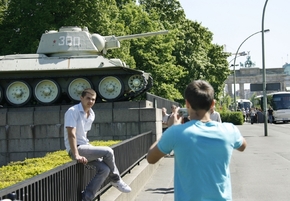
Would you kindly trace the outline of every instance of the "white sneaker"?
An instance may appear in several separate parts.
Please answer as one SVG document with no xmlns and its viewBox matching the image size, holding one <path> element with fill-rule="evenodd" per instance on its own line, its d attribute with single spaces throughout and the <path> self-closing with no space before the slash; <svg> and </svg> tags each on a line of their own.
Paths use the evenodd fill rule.
<svg viewBox="0 0 290 201">
<path fill-rule="evenodd" d="M 112 186 L 113 186 L 119 190 L 120 191 L 124 193 L 128 193 L 132 191 L 131 190 L 130 186 L 129 186 L 121 179 L 116 182 L 111 182 Z"/>
</svg>

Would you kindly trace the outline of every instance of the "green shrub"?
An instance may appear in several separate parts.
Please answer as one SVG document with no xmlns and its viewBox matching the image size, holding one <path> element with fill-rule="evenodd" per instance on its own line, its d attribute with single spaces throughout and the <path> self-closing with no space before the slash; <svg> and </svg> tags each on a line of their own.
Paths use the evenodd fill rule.
<svg viewBox="0 0 290 201">
<path fill-rule="evenodd" d="M 27 159 L 23 161 L 12 162 L 7 165 L 0 168 L 0 189 L 2 189 L 10 186 L 40 174 L 71 161 L 71 159 L 65 150 L 48 153 L 43 157 Z M 99 146 L 111 146 L 120 142 L 121 141 L 114 141 L 95 141 L 91 142 L 92 145 Z"/>
<path fill-rule="evenodd" d="M 223 123 L 224 122 L 229 122 L 234 124 L 235 125 L 242 125 L 244 122 L 244 120 L 242 112 L 224 112 L 220 113 L 220 115 Z"/>
</svg>

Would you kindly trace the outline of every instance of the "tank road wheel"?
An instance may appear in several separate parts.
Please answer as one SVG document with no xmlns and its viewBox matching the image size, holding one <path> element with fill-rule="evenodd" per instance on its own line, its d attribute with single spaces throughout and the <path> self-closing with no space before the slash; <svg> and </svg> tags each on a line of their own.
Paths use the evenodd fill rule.
<svg viewBox="0 0 290 201">
<path fill-rule="evenodd" d="M 80 96 L 84 89 L 88 88 L 92 88 L 92 85 L 89 80 L 88 80 L 84 78 L 77 78 L 70 82 L 68 89 L 68 93 L 71 99 L 75 100 L 76 101 L 80 101 Z"/>
<path fill-rule="evenodd" d="M 22 106 L 24 105 L 30 100 L 31 96 L 31 90 L 28 84 L 22 81 L 17 81 L 13 82 L 8 86 L 6 90 L 6 95 L 5 93 L 8 102 L 12 105 L 17 106 Z"/>
<path fill-rule="evenodd" d="M 106 100 L 108 101 L 112 101 L 117 99 L 123 92 L 123 86 L 121 82 L 117 77 L 111 76 L 107 76 L 100 81 L 98 85 L 98 91 L 101 97 Z"/>
<path fill-rule="evenodd" d="M 53 103 L 59 98 L 60 94 L 60 88 L 58 84 L 53 80 L 40 80 L 42 81 L 38 82 L 34 90 L 34 95 L 37 101 L 42 104 L 51 104 Z"/>
<path fill-rule="evenodd" d="M 133 75 L 129 78 L 128 83 L 129 86 L 132 91 L 136 92 L 141 90 L 144 89 L 144 88 L 146 85 L 147 84 L 145 78 L 141 75 L 135 74 L 137 75 Z"/>
</svg>

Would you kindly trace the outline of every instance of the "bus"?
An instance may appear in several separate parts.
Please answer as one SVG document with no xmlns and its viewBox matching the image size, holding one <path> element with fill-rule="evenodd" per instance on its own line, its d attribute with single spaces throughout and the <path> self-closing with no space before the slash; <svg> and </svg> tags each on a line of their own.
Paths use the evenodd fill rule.
<svg viewBox="0 0 290 201">
<path fill-rule="evenodd" d="M 268 94 L 267 95 L 267 107 L 271 106 L 274 112 L 273 113 L 273 123 L 282 122 L 286 123 L 289 122 L 290 122 L 290 92 L 276 92 Z M 261 108 L 263 111 L 263 95 L 256 97 L 257 103 Z"/>
<path fill-rule="evenodd" d="M 237 99 L 236 102 L 237 109 L 238 111 L 242 111 L 243 107 L 246 111 L 248 109 L 249 109 L 249 111 L 252 106 L 252 102 L 250 100 L 246 99 Z"/>
</svg>

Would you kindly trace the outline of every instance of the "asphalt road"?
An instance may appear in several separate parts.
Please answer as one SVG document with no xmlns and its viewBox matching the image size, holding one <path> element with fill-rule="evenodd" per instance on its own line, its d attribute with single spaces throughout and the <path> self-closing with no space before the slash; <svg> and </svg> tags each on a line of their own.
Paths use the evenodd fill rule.
<svg viewBox="0 0 290 201">
<path fill-rule="evenodd" d="M 254 124 L 252 125 L 247 123 L 241 126 L 238 126 L 242 134 L 246 139 L 248 144 L 247 149 L 243 152 L 234 151 L 231 164 L 231 171 L 233 194 L 233 201 L 290 201 L 290 124 L 267 124 L 268 135 L 265 137 L 265 131 L 264 124 Z"/>
</svg>

